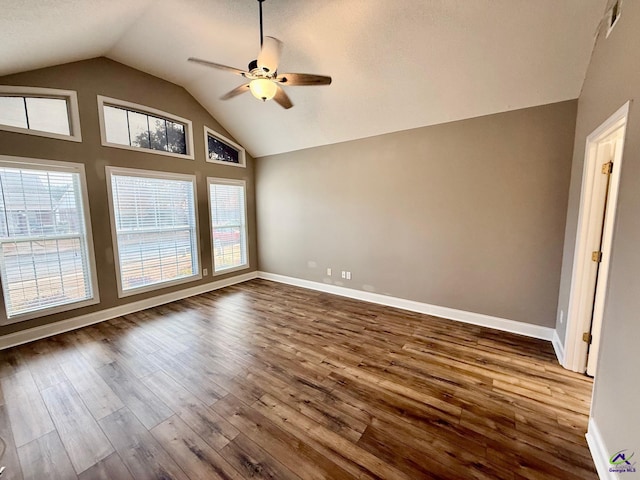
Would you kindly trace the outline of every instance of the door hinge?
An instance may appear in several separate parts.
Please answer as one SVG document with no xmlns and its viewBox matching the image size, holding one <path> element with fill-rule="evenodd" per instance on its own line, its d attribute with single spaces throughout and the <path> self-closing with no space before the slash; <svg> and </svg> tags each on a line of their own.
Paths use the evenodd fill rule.
<svg viewBox="0 0 640 480">
<path fill-rule="evenodd" d="M 608 175 L 612 173 L 613 166 L 613 162 L 610 161 L 602 165 L 602 173 Z"/>
<path fill-rule="evenodd" d="M 593 251 L 592 254 L 592 261 L 600 263 L 602 260 L 602 252 L 600 251 Z"/>
<path fill-rule="evenodd" d="M 583 341 L 586 342 L 589 346 L 592 342 L 592 335 L 588 332 L 584 332 L 582 338 Z"/>
</svg>

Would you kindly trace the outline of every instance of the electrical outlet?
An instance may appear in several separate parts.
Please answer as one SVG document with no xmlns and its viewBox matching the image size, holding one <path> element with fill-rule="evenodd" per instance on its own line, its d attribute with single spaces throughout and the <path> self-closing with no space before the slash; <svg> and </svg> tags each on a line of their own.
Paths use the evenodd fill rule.
<svg viewBox="0 0 640 480">
<path fill-rule="evenodd" d="M 203 276 L 207 276 L 208 274 L 208 269 L 204 268 L 206 269 L 203 269 Z"/>
<path fill-rule="evenodd" d="M 327 268 L 326 271 L 327 276 L 331 276 L 332 275 L 332 271 L 331 268 Z"/>
<path fill-rule="evenodd" d="M 342 279 L 346 279 L 346 271 L 342 271 L 341 273 L 341 277 Z"/>
<path fill-rule="evenodd" d="M 346 278 L 347 280 L 351 280 L 351 272 L 347 271 L 346 274 Z"/>
</svg>

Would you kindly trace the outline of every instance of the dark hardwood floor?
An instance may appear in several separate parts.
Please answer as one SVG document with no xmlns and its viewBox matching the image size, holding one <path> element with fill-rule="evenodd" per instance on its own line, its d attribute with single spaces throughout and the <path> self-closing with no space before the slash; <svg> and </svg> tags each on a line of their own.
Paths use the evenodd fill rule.
<svg viewBox="0 0 640 480">
<path fill-rule="evenodd" d="M 561 369 L 548 342 L 264 281 L 255 280 L 0 352 L 0 435 L 8 444 L 2 463 L 8 467 L 2 479 L 232 479 L 253 478 L 276 479 L 546 479 L 581 480 L 598 478 L 584 438 L 592 385 L 590 378 Z"/>
</svg>

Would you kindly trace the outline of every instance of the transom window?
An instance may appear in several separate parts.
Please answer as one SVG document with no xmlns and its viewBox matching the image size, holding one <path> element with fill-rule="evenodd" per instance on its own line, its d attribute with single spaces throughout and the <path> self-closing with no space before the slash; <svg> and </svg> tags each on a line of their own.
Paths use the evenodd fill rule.
<svg viewBox="0 0 640 480">
<path fill-rule="evenodd" d="M 81 141 L 77 97 L 76 92 L 63 90 L 30 87 L 8 86 L 0 86 L 0 129 L 10 131 L 73 141 Z"/>
<path fill-rule="evenodd" d="M 212 232 L 214 273 L 224 273 L 248 267 L 247 231 L 246 216 L 246 182 L 239 180 L 235 180 L 215 178 L 208 178 Z"/>
<path fill-rule="evenodd" d="M 102 141 L 102 145 L 114 147 L 137 150 L 143 150 L 154 153 L 193 159 L 192 134 L 191 130 L 192 126 L 191 121 L 158 110 L 114 99 L 98 96 Z"/>
<path fill-rule="evenodd" d="M 142 170 L 107 167 L 112 231 L 114 240 L 120 297 L 201 278 L 199 259 L 196 205 L 195 176 Z"/>
<path fill-rule="evenodd" d="M 8 320 L 17 321 L 79 307 L 97 302 L 95 274 L 86 189 L 83 165 L 77 164 L 0 156 L 0 269 L 6 315 Z"/>
<path fill-rule="evenodd" d="M 206 160 L 208 162 L 242 167 L 246 167 L 245 149 L 239 145 L 205 126 L 205 130 Z"/>
</svg>

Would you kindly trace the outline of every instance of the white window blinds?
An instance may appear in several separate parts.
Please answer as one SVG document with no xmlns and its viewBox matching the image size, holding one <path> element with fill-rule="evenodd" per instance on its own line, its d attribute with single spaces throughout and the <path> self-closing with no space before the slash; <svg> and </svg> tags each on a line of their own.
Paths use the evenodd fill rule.
<svg viewBox="0 0 640 480">
<path fill-rule="evenodd" d="M 109 169 L 112 204 L 112 226 L 115 230 L 121 292 L 147 290 L 172 282 L 183 281 L 199 275 L 198 246 L 195 206 L 195 177 L 186 175 L 156 175 L 152 172 L 124 169 Z"/>
<path fill-rule="evenodd" d="M 248 266 L 247 237 L 245 191 L 245 182 L 222 179 L 215 179 L 209 178 L 209 184 L 214 266 L 214 272 L 221 272 Z"/>
<path fill-rule="evenodd" d="M 87 300 L 93 299 L 92 275 L 90 263 L 80 172 L 72 167 L 8 167 L 0 161 L 0 268 L 6 312 L 9 318 L 37 311 L 46 314 L 45 310 Z"/>
</svg>

